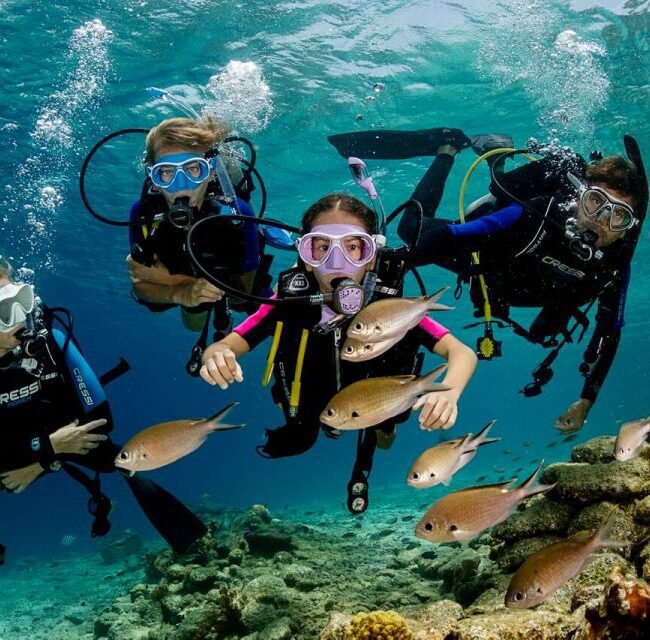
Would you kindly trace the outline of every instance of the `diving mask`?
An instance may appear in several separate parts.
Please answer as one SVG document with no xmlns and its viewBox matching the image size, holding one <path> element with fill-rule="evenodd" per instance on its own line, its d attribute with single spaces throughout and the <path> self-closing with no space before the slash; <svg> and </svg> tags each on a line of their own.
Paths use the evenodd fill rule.
<svg viewBox="0 0 650 640">
<path fill-rule="evenodd" d="M 611 232 L 622 232 L 631 228 L 637 224 L 638 220 L 634 214 L 634 209 L 627 203 L 613 197 L 605 190 L 596 186 L 587 186 L 572 174 L 568 172 L 568 177 L 571 182 L 579 191 L 579 200 L 586 216 L 600 221 L 606 215 L 609 228 Z"/>
<path fill-rule="evenodd" d="M 326 273 L 332 273 L 337 272 L 348 273 L 352 266 L 355 270 L 368 264 L 374 259 L 376 252 L 376 245 L 375 238 L 356 225 L 340 224 L 319 225 L 296 241 L 296 245 L 301 259 L 307 264 L 314 268 L 319 268 Z"/>
<path fill-rule="evenodd" d="M 208 160 L 193 153 L 178 153 L 161 156 L 155 164 L 149 168 L 149 176 L 154 186 L 172 193 L 189 190 L 194 190 L 210 177 L 212 168 Z"/>
<path fill-rule="evenodd" d="M 5 333 L 9 332 L 18 325 L 26 322 L 29 315 L 33 312 L 35 304 L 35 297 L 32 285 L 22 283 L 18 284 L 9 282 L 0 288 L 0 332 Z"/>
</svg>

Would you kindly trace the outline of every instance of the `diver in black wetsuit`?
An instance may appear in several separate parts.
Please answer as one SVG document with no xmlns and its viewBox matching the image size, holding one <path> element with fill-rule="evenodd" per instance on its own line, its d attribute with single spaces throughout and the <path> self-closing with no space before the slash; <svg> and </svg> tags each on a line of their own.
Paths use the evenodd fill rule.
<svg viewBox="0 0 650 640">
<path fill-rule="evenodd" d="M 603 158 L 589 165 L 579 156 L 552 155 L 503 175 L 489 187 L 492 193 L 466 223 L 434 218 L 457 151 L 473 145 L 478 153 L 488 150 L 457 129 L 433 129 L 413 132 L 378 131 L 343 134 L 329 138 L 341 154 L 375 158 L 402 158 L 420 155 L 436 155 L 433 162 L 411 196 L 423 205 L 424 219 L 414 258 L 417 265 L 435 263 L 458 274 L 460 279 L 469 280 L 473 303 L 480 309 L 483 304 L 477 275 L 484 275 L 494 316 L 505 320 L 527 339 L 545 346 L 557 346 L 557 335 L 567 336 L 567 326 L 572 318 L 587 322 L 579 307 L 597 299 L 596 326 L 579 369 L 586 379 L 579 399 L 557 420 L 556 427 L 567 433 L 581 428 L 612 364 L 620 340 L 626 292 L 630 276 L 630 263 L 647 207 L 648 188 L 638 147 L 633 139 L 626 136 L 626 149 L 633 162 L 618 156 Z M 542 307 L 528 331 L 509 318 L 510 306 Z M 412 240 L 417 231 L 417 212 L 413 208 L 404 214 L 397 231 L 404 240 Z M 549 367 L 535 371 L 535 382 L 526 388 L 527 396 L 539 393 L 552 374 Z M 480 271 L 472 266 L 471 253 L 480 251 Z M 493 147 L 506 146 L 500 139 Z"/>
<path fill-rule="evenodd" d="M 61 319 L 56 310 L 46 309 L 35 296 L 31 285 L 12 282 L 9 264 L 0 260 L 0 488 L 20 494 L 39 477 L 62 469 L 87 489 L 90 495 L 88 509 L 93 517 L 92 536 L 104 536 L 109 530 L 110 499 L 101 491 L 100 474 L 116 471 L 114 460 L 121 447 L 111 441 L 108 435 L 113 426 L 111 411 L 100 381 L 82 356 L 72 334 L 70 324 L 62 321 L 64 332 L 52 326 L 53 321 Z M 127 484 L 152 524 L 176 552 L 184 552 L 206 532 L 206 527 L 191 511 L 165 490 L 142 476 L 125 477 Z M 102 378 L 105 383 L 115 378 L 116 372 Z M 87 475 L 79 466 L 92 470 L 92 476 Z"/>
</svg>

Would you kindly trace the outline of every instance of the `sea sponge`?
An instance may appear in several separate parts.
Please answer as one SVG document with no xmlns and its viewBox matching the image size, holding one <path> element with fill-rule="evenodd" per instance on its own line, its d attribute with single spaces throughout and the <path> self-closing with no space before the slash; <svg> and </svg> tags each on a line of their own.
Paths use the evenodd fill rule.
<svg viewBox="0 0 650 640">
<path fill-rule="evenodd" d="M 354 616 L 351 621 L 345 636 L 345 640 L 413 640 L 414 636 L 403 618 L 396 611 L 382 611 L 380 610 L 368 613 L 360 613 Z"/>
</svg>

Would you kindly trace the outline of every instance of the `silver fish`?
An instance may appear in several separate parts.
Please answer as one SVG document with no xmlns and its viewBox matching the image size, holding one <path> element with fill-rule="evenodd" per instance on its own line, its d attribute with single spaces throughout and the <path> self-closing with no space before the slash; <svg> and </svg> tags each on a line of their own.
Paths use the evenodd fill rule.
<svg viewBox="0 0 650 640">
<path fill-rule="evenodd" d="M 400 336 L 381 342 L 365 342 L 352 338 L 347 338 L 345 341 L 341 351 L 341 359 L 352 362 L 363 362 L 377 357 L 385 352 L 400 341 L 401 337 Z"/>
<path fill-rule="evenodd" d="M 410 375 L 370 378 L 358 381 L 344 388 L 334 396 L 319 416 L 322 423 L 333 428 L 343 430 L 363 429 L 377 425 L 411 408 L 418 397 L 430 392 L 449 390 L 447 386 L 434 382 L 446 368 L 446 364 L 438 367 L 426 376 L 420 377 Z"/>
<path fill-rule="evenodd" d="M 470 540 L 476 537 L 483 531 L 507 519 L 521 502 L 529 497 L 552 489 L 555 485 L 546 485 L 532 486 L 542 468 L 543 461 L 532 475 L 517 488 L 510 488 L 515 480 L 494 484 L 467 488 L 446 495 L 431 506 L 416 526 L 416 537 L 438 543 Z"/>
<path fill-rule="evenodd" d="M 443 287 L 428 297 L 424 296 L 411 298 L 388 298 L 374 302 L 363 308 L 353 319 L 347 330 L 347 336 L 365 343 L 370 342 L 383 342 L 392 338 L 402 338 L 406 332 L 418 325 L 429 311 L 440 310 L 449 310 L 453 308 L 437 303 L 438 299 L 446 292 L 449 287 Z"/>
<path fill-rule="evenodd" d="M 650 415 L 648 417 L 634 421 L 624 423 L 620 429 L 616 439 L 614 453 L 616 460 L 623 461 L 636 457 L 640 452 L 650 432 Z"/>
<path fill-rule="evenodd" d="M 170 464 L 198 449 L 210 434 L 216 431 L 232 430 L 241 428 L 246 425 L 237 425 L 223 424 L 219 422 L 239 403 L 233 402 L 209 419 L 189 420 L 179 420 L 157 424 L 142 431 L 129 440 L 117 456 L 115 460 L 116 467 L 127 470 L 132 473 L 156 469 Z"/>
<path fill-rule="evenodd" d="M 604 547 L 621 547 L 627 544 L 609 538 L 613 520 L 614 509 L 600 528 L 592 535 L 587 531 L 580 532 L 564 540 L 545 546 L 526 559 L 513 576 L 506 593 L 505 600 L 506 607 L 517 609 L 531 608 L 540 604 L 583 569 L 592 553 Z"/>
<path fill-rule="evenodd" d="M 487 438 L 489 431 L 496 421 L 492 419 L 474 438 L 472 432 L 461 438 L 453 439 L 426 450 L 418 457 L 411 467 L 406 478 L 407 484 L 418 489 L 433 487 L 441 483 L 447 487 L 453 475 L 472 460 L 481 445 L 497 442 L 501 438 Z"/>
</svg>

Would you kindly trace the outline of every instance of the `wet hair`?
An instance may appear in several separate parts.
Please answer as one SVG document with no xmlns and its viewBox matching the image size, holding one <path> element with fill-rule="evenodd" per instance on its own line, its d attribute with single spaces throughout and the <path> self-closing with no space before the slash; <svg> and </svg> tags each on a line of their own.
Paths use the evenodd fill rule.
<svg viewBox="0 0 650 640">
<path fill-rule="evenodd" d="M 207 116 L 197 120 L 186 118 L 173 118 L 164 120 L 148 132 L 146 140 L 146 150 L 145 163 L 150 165 L 154 163 L 160 149 L 166 147 L 176 147 L 185 148 L 203 155 L 213 146 L 227 137 L 229 130 L 226 125 Z"/>
<path fill-rule="evenodd" d="M 586 171 L 586 177 L 589 184 L 601 184 L 612 189 L 620 192 L 633 198 L 636 206 L 642 195 L 642 182 L 636 167 L 632 162 L 618 155 L 606 157 L 595 163 L 587 166 Z"/>
<path fill-rule="evenodd" d="M 378 231 L 377 218 L 375 212 L 365 205 L 361 200 L 343 193 L 334 193 L 323 197 L 309 207 L 303 216 L 301 226 L 303 233 L 311 231 L 317 218 L 322 214 L 334 210 L 343 211 L 358 218 L 361 224 L 369 234 L 376 234 Z"/>
</svg>

